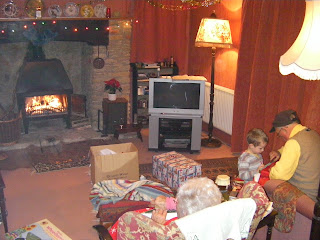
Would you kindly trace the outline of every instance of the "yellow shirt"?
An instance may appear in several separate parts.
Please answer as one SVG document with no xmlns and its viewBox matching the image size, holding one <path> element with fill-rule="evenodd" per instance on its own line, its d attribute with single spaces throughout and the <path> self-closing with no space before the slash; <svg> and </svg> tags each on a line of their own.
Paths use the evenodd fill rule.
<svg viewBox="0 0 320 240">
<path fill-rule="evenodd" d="M 292 139 L 289 138 L 291 138 L 299 132 L 306 128 L 307 127 L 300 125 L 302 124 L 297 124 L 293 129 L 288 140 L 283 147 L 278 150 L 281 154 L 281 158 L 280 159 L 270 171 L 270 179 L 278 179 L 287 181 L 288 180 L 292 177 L 298 165 L 301 152 L 300 151 L 300 146 L 296 140 Z"/>
</svg>

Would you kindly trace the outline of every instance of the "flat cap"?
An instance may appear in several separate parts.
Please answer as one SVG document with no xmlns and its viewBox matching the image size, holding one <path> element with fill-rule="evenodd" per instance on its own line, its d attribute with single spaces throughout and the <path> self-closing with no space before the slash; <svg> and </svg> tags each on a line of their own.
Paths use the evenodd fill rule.
<svg viewBox="0 0 320 240">
<path fill-rule="evenodd" d="M 300 123 L 300 120 L 297 115 L 296 111 L 292 110 L 287 110 L 281 112 L 276 115 L 274 120 L 272 124 L 273 126 L 271 130 L 270 129 L 270 133 L 275 131 L 275 128 L 282 127 L 290 124 L 295 122 Z"/>
</svg>

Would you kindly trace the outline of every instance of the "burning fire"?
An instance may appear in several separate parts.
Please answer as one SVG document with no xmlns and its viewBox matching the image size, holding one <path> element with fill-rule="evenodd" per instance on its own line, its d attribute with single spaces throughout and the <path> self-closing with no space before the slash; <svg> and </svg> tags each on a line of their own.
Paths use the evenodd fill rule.
<svg viewBox="0 0 320 240">
<path fill-rule="evenodd" d="M 27 97 L 25 101 L 26 107 L 26 113 L 29 115 L 40 115 L 54 113 L 62 113 L 67 111 L 67 96 L 65 95 L 44 95 L 46 96 L 41 96 Z"/>
</svg>

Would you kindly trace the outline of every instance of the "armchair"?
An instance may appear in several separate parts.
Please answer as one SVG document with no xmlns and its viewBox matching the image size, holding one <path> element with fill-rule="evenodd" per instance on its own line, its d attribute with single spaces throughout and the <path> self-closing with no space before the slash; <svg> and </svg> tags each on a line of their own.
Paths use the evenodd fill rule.
<svg viewBox="0 0 320 240">
<path fill-rule="evenodd" d="M 143 235 L 147 239 L 188 239 L 192 236 L 196 236 L 200 239 L 208 239 L 212 240 L 217 239 L 225 239 L 229 238 L 238 239 L 246 238 L 248 235 L 250 227 L 256 208 L 256 202 L 249 198 L 225 202 L 215 206 L 207 208 L 179 219 L 166 225 L 162 225 L 155 222 L 149 218 L 136 212 L 127 212 L 120 217 L 118 223 L 118 237 L 123 240 L 138 239 Z M 105 235 L 105 236 L 100 235 L 100 240 L 110 239 Z M 94 226 L 96 229 L 102 227 Z M 105 229 L 101 230 L 106 233 Z"/>
</svg>

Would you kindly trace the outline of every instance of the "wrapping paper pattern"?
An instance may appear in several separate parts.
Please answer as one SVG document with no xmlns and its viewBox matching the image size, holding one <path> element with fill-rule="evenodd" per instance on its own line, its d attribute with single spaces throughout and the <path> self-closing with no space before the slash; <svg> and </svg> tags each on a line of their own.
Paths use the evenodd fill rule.
<svg viewBox="0 0 320 240">
<path fill-rule="evenodd" d="M 186 181 L 190 178 L 196 177 L 200 177 L 202 173 L 201 170 L 202 164 L 198 163 L 191 159 L 187 158 L 181 154 L 174 151 L 169 152 L 158 155 L 153 155 L 153 176 L 160 180 L 162 182 L 166 184 L 171 188 L 176 189 Z"/>
</svg>

